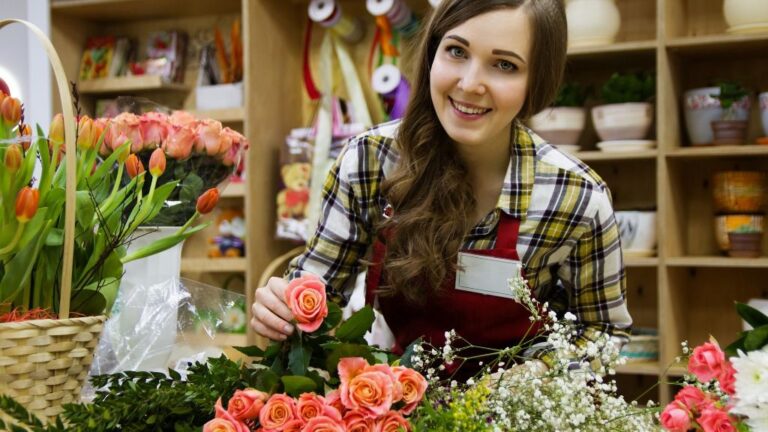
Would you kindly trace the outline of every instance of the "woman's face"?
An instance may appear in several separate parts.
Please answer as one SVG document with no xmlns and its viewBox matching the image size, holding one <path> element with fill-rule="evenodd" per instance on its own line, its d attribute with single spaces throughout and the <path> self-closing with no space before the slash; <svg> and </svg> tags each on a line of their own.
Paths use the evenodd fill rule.
<svg viewBox="0 0 768 432">
<path fill-rule="evenodd" d="M 525 100 L 529 73 L 528 66 L 531 42 L 531 28 L 527 13 L 521 8 L 509 8 L 489 12 L 474 17 L 447 32 L 440 42 L 430 72 L 430 89 L 432 101 L 439 120 L 450 138 L 461 146 L 509 145 L 511 123 L 519 112 Z"/>
</svg>

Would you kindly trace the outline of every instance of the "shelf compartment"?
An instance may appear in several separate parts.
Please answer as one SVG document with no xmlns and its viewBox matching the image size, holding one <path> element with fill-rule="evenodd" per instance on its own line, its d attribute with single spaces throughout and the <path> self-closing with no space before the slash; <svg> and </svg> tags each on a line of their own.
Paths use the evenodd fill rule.
<svg viewBox="0 0 768 432">
<path fill-rule="evenodd" d="M 230 182 L 223 191 L 221 195 L 224 198 L 241 198 L 245 197 L 246 191 L 246 186 L 244 182 Z"/>
<path fill-rule="evenodd" d="M 209 118 L 212 119 L 217 120 L 223 123 L 239 123 L 244 121 L 245 115 L 245 111 L 243 107 L 239 107 L 233 108 L 211 110 L 191 110 L 190 112 L 198 118 L 203 119 Z"/>
<path fill-rule="evenodd" d="M 720 256 L 688 256 L 686 257 L 670 257 L 666 259 L 666 265 L 670 267 L 685 267 L 718 268 L 734 269 L 741 268 L 745 268 L 768 269 L 768 257 L 752 258 L 735 258 Z"/>
<path fill-rule="evenodd" d="M 51 4 L 51 11 L 56 14 L 99 22 L 110 22 L 149 19 L 218 15 L 230 13 L 239 13 L 241 9 L 241 0 L 218 0 L 214 2 L 207 0 L 74 0 L 54 0 Z"/>
<path fill-rule="evenodd" d="M 630 160 L 655 159 L 658 155 L 658 151 L 654 150 L 648 150 L 646 151 L 608 152 L 602 151 L 583 151 L 575 153 L 575 156 L 579 159 L 585 162 L 600 161 L 615 161 Z"/>
<path fill-rule="evenodd" d="M 624 262 L 626 267 L 656 267 L 659 265 L 659 261 L 658 257 L 640 257 L 624 256 Z"/>
<path fill-rule="evenodd" d="M 763 156 L 768 157 L 768 145 L 749 144 L 749 145 L 708 146 L 684 147 L 675 149 L 667 153 L 666 156 L 672 158 L 705 158 L 749 156 Z"/>
<path fill-rule="evenodd" d="M 659 363 L 656 361 L 636 361 L 632 362 L 627 362 L 626 364 L 617 366 L 615 371 L 619 374 L 651 375 L 655 376 L 659 375 L 661 371 Z"/>
<path fill-rule="evenodd" d="M 640 53 L 643 54 L 654 54 L 657 47 L 657 40 L 648 40 L 646 41 L 637 41 L 619 42 L 611 44 L 587 47 L 579 47 L 569 48 L 567 54 L 569 59 L 579 60 L 584 59 L 592 59 L 616 55 L 623 56 Z"/>
<path fill-rule="evenodd" d="M 237 258 L 189 258 L 183 257 L 181 265 L 181 273 L 232 273 L 245 272 L 248 266 L 247 259 L 243 257 Z"/>
<path fill-rule="evenodd" d="M 171 83 L 164 81 L 162 77 L 154 75 L 145 75 L 141 76 L 134 76 L 110 78 L 104 78 L 82 81 L 78 82 L 77 86 L 80 94 L 111 94 L 127 92 L 163 91 L 188 92 L 190 87 L 181 83 Z"/>
</svg>

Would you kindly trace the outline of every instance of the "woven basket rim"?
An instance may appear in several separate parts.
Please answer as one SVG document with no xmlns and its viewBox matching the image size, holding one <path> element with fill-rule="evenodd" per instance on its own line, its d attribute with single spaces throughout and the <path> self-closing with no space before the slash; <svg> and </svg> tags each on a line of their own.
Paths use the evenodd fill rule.
<svg viewBox="0 0 768 432">
<path fill-rule="evenodd" d="M 87 325 L 96 324 L 103 322 L 107 319 L 106 315 L 100 315 L 96 316 L 90 316 L 62 319 L 43 319 L 19 321 L 15 322 L 0 323 L 0 330 L 20 330 L 34 328 L 50 328 L 59 326 L 76 325 Z"/>
</svg>

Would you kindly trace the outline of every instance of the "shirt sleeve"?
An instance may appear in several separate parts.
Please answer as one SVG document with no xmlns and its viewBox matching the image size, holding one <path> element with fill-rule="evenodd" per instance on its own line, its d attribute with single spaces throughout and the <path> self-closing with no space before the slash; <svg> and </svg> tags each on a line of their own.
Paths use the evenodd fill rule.
<svg viewBox="0 0 768 432">
<path fill-rule="evenodd" d="M 380 178 L 378 165 L 365 144 L 369 137 L 360 137 L 349 142 L 329 173 L 324 184 L 321 212 L 315 233 L 309 240 L 303 253 L 291 261 L 285 275 L 289 280 L 308 272 L 321 277 L 327 285 L 329 293 L 337 300 L 341 300 L 341 293 L 350 277 L 355 277 L 360 270 L 360 260 L 366 252 L 371 240 L 372 225 L 370 215 L 372 191 L 378 189 L 372 185 L 372 179 L 376 179 L 376 186 Z"/>
<path fill-rule="evenodd" d="M 587 218 L 588 226 L 578 238 L 575 245 L 558 272 L 558 276 L 569 294 L 570 312 L 574 314 L 580 331 L 575 342 L 578 347 L 585 347 L 589 341 L 595 341 L 603 333 L 607 333 L 619 348 L 628 340 L 628 334 L 632 321 L 626 305 L 626 277 L 619 237 L 619 233 L 607 188 L 598 186 L 593 190 L 593 211 L 587 212 L 593 216 Z M 549 347 L 542 345 L 528 355 L 541 359 L 551 367 L 554 363 L 554 357 Z"/>
</svg>

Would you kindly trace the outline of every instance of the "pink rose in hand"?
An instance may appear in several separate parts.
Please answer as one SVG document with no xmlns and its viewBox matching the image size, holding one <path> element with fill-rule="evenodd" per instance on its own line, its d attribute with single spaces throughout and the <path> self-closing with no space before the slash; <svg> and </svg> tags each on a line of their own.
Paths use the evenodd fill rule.
<svg viewBox="0 0 768 432">
<path fill-rule="evenodd" d="M 194 145 L 195 135 L 191 129 L 184 127 L 174 126 L 169 133 L 167 139 L 163 142 L 162 147 L 165 153 L 171 158 L 177 160 L 185 160 L 191 155 L 193 146 Z"/>
<path fill-rule="evenodd" d="M 260 411 L 269 397 L 269 395 L 258 390 L 249 388 L 244 390 L 236 390 L 229 401 L 227 411 L 237 420 L 241 421 L 250 420 L 258 418 Z"/>
<path fill-rule="evenodd" d="M 691 427 L 691 417 L 689 412 L 679 401 L 674 401 L 666 406 L 660 416 L 660 421 L 663 428 L 670 432 L 687 432 Z"/>
<path fill-rule="evenodd" d="M 737 430 L 726 411 L 714 408 L 708 408 L 702 412 L 701 416 L 696 420 L 702 428 L 704 432 L 734 432 Z"/>
<path fill-rule="evenodd" d="M 720 376 L 725 360 L 725 355 L 716 342 L 707 342 L 695 348 L 689 360 L 688 368 L 689 372 L 695 375 L 700 381 L 705 383 Z"/>
<path fill-rule="evenodd" d="M 325 285 L 318 277 L 311 275 L 307 275 L 291 280 L 285 290 L 285 299 L 297 322 L 297 327 L 303 331 L 310 333 L 316 331 L 321 325 L 328 312 L 326 300 L 326 289 Z"/>
</svg>

